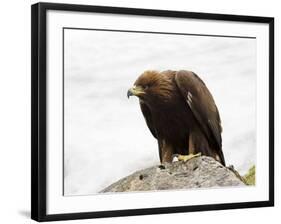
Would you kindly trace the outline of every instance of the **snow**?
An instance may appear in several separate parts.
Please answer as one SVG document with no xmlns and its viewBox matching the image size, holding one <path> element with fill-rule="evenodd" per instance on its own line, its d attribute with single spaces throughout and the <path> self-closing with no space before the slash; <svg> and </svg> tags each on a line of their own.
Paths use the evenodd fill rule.
<svg viewBox="0 0 281 224">
<path fill-rule="evenodd" d="M 65 125 L 64 172 L 64 195 L 84 195 L 95 194 L 110 184 L 133 172 L 159 163 L 157 143 L 147 128 L 139 107 L 138 99 L 132 96 L 129 101 L 126 95 L 127 91 L 133 84 L 136 78 L 144 71 L 150 69 L 162 71 L 168 69 L 177 70 L 184 69 L 193 71 L 201 77 L 208 87 L 213 95 L 221 115 L 223 130 L 222 139 L 226 163 L 233 166 L 243 174 L 256 162 L 256 39 L 178 35 L 134 33 L 82 30 L 65 30 L 65 76 L 64 121 Z"/>
</svg>

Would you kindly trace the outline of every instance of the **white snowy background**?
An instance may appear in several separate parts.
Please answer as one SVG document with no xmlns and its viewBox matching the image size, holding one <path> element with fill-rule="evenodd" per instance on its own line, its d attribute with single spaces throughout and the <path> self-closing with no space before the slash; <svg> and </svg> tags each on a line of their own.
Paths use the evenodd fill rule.
<svg viewBox="0 0 281 224">
<path fill-rule="evenodd" d="M 65 92 L 64 120 L 65 124 L 64 173 L 64 195 L 82 195 L 95 194 L 110 184 L 133 172 L 159 163 L 157 143 L 149 131 L 140 110 L 137 98 L 131 97 L 129 101 L 126 95 L 127 91 L 133 84 L 136 78 L 145 70 L 152 69 L 160 71 L 170 69 L 176 70 L 183 69 L 194 71 L 203 79 L 213 95 L 221 115 L 223 130 L 223 149 L 227 165 L 232 165 L 243 174 L 256 162 L 256 135 L 255 131 L 256 117 L 256 39 L 197 36 L 135 33 L 102 31 L 72 30 L 67 29 L 65 33 L 65 80 L 64 84 Z"/>
</svg>

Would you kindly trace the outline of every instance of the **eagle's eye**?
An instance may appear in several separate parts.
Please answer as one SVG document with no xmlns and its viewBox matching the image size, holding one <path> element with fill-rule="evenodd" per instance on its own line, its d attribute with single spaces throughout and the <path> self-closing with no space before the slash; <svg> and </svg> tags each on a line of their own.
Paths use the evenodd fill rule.
<svg viewBox="0 0 281 224">
<path fill-rule="evenodd" d="M 149 85 L 143 85 L 143 89 L 146 90 L 149 88 Z"/>
</svg>

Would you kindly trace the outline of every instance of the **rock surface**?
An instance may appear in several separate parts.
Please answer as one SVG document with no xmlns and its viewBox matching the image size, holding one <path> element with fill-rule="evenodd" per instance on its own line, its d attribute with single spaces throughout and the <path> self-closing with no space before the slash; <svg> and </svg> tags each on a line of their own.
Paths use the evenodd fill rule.
<svg viewBox="0 0 281 224">
<path fill-rule="evenodd" d="M 221 164 L 210 157 L 201 156 L 192 159 L 186 162 L 181 161 L 155 166 L 142 170 L 136 172 L 114 183 L 101 191 L 102 193 L 109 192 L 120 192 L 141 191 L 160 190 L 179 189 L 204 188 L 230 186 L 241 186 L 245 185 L 241 179 L 230 169 L 221 165 Z"/>
</svg>

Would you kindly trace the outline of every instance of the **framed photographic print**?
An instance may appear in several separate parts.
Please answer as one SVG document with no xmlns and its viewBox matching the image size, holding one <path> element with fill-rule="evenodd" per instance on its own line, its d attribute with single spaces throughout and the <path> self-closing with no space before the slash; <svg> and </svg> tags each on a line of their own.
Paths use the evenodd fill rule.
<svg viewBox="0 0 281 224">
<path fill-rule="evenodd" d="M 270 206 L 274 206 L 274 18 L 143 9 L 45 3 L 32 4 L 32 184 L 32 219 L 44 221 L 168 213 Z"/>
</svg>

